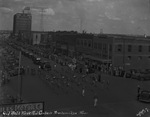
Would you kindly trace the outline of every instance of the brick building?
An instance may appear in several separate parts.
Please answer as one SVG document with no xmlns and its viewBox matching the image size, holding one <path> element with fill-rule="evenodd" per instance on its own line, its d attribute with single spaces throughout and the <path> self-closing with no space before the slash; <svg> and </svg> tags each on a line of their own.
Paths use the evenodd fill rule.
<svg viewBox="0 0 150 117">
<path fill-rule="evenodd" d="M 67 53 L 68 52 L 69 46 L 73 47 L 75 51 L 74 52 L 79 54 L 77 55 L 81 55 L 81 53 L 84 57 L 94 62 L 99 63 L 111 64 L 115 67 L 122 67 L 126 70 L 133 69 L 150 69 L 150 41 L 149 37 L 142 36 L 128 35 L 108 34 L 92 35 L 94 34 L 72 34 L 66 35 L 62 34 L 64 35 L 58 35 L 60 36 L 58 40 L 57 39 L 57 43 L 61 49 L 61 50 L 65 49 Z"/>
<path fill-rule="evenodd" d="M 150 69 L 150 41 L 149 37 L 139 36 L 133 36 L 119 35 L 121 36 L 114 37 L 113 42 L 113 48 L 114 48 L 113 52 L 113 56 L 112 61 L 115 67 L 116 66 L 122 66 L 125 70 L 132 69 Z"/>
</svg>

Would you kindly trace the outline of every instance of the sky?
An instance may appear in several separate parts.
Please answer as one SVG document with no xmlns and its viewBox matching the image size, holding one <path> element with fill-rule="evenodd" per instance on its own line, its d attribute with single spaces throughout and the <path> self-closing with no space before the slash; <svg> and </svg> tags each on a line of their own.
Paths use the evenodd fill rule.
<svg viewBox="0 0 150 117">
<path fill-rule="evenodd" d="M 15 13 L 22 12 L 23 8 L 28 7 L 30 7 L 32 16 L 32 30 L 36 30 L 40 32 L 42 23 L 43 25 L 44 31 L 59 31 L 57 30 L 69 31 L 73 30 L 74 31 L 79 31 L 84 30 L 89 33 L 99 33 L 103 31 L 103 33 L 120 34 L 133 34 L 144 35 L 142 34 L 150 35 L 150 0 L 0 0 L 0 29 L 7 30 L 12 30 L 13 28 L 13 16 Z M 41 12 L 43 8 L 43 24 L 41 19 L 42 14 Z"/>
</svg>

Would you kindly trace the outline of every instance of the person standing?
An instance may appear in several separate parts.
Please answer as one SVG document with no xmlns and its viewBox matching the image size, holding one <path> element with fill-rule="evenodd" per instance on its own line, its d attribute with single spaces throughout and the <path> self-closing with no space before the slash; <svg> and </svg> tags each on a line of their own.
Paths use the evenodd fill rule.
<svg viewBox="0 0 150 117">
<path fill-rule="evenodd" d="M 99 74 L 98 77 L 98 82 L 101 82 L 101 74 Z"/>
<path fill-rule="evenodd" d="M 98 101 L 98 97 L 95 93 L 94 100 L 94 106 L 96 109 Z"/>
<path fill-rule="evenodd" d="M 41 76 L 41 66 L 39 65 L 38 69 L 39 77 Z"/>
<path fill-rule="evenodd" d="M 85 95 L 85 90 L 83 86 L 82 93 L 83 98 Z"/>
<path fill-rule="evenodd" d="M 80 75 L 82 72 L 82 68 L 80 68 Z"/>
<path fill-rule="evenodd" d="M 138 84 L 137 89 L 139 95 L 140 92 L 140 86 Z"/>
<path fill-rule="evenodd" d="M 30 69 L 28 65 L 27 68 L 27 73 L 31 72 L 30 71 L 29 69 Z"/>
<path fill-rule="evenodd" d="M 109 81 L 108 79 L 106 83 L 107 85 L 107 90 L 109 87 Z"/>
</svg>

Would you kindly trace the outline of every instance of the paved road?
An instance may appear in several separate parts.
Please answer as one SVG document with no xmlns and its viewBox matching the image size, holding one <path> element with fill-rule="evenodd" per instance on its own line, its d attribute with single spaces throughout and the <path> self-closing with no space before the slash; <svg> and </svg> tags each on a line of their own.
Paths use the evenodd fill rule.
<svg viewBox="0 0 150 117">
<path fill-rule="evenodd" d="M 109 80 L 110 84 L 109 88 L 107 90 L 106 85 L 103 86 L 99 83 L 98 88 L 94 89 L 98 92 L 99 101 L 98 99 L 98 107 L 96 108 L 93 107 L 93 94 L 91 90 L 85 91 L 85 97 L 82 96 L 79 88 L 76 90 L 67 89 L 69 93 L 69 94 L 64 93 L 63 94 L 62 89 L 55 89 L 43 80 L 42 79 L 44 76 L 39 77 L 39 75 L 33 76 L 26 74 L 23 78 L 23 88 L 22 95 L 25 100 L 30 102 L 37 101 L 44 101 L 45 103 L 45 107 L 46 111 L 55 111 L 53 110 L 62 111 L 73 111 L 78 112 L 83 110 L 89 114 L 84 115 L 82 114 L 78 114 L 78 116 L 91 117 L 99 117 L 101 114 L 101 117 L 136 117 L 136 114 L 140 111 L 145 108 L 149 108 L 150 110 L 150 105 L 148 104 L 141 103 L 136 101 L 137 89 L 137 85 L 139 84 L 145 89 L 150 89 L 150 81 L 144 82 L 140 82 L 135 80 L 116 77 L 106 75 L 102 75 L 103 80 Z M 17 77 L 13 77 L 10 82 L 9 87 L 11 87 L 13 91 L 17 92 L 18 85 L 18 81 Z M 31 67 L 37 68 L 38 66 L 34 65 L 31 60 L 25 57 L 22 57 L 22 65 L 26 66 L 28 65 Z M 150 113 L 146 112 L 142 117 L 148 117 Z M 57 116 L 55 115 L 50 115 L 50 117 Z M 57 66 L 59 70 L 60 70 L 60 68 L 58 64 Z"/>
</svg>

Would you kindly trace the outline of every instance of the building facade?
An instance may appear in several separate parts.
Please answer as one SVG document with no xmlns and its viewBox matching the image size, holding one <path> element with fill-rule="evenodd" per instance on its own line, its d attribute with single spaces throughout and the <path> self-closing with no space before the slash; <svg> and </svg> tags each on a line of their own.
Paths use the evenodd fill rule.
<svg viewBox="0 0 150 117">
<path fill-rule="evenodd" d="M 107 34 L 94 35 L 86 34 L 77 34 L 76 38 L 74 38 L 74 41 L 71 37 L 72 42 L 74 42 L 74 46 L 76 51 L 79 55 L 83 55 L 83 57 L 88 59 L 94 62 L 98 63 L 111 64 L 115 67 L 121 67 L 125 70 L 136 69 L 150 69 L 150 37 L 140 36 L 123 35 Z M 61 38 L 62 36 L 60 48 L 63 42 L 64 43 L 68 43 L 63 47 L 67 49 L 67 44 L 70 44 L 67 40 L 64 42 L 62 35 Z M 76 41 L 76 45 L 75 43 Z"/>
<path fill-rule="evenodd" d="M 46 45 L 44 46 L 48 45 L 49 39 L 49 33 L 48 32 L 36 31 L 32 31 L 31 36 L 31 41 L 32 43 L 30 44 L 35 45 L 42 45 L 40 46 L 44 45 L 42 46 Z"/>
<path fill-rule="evenodd" d="M 90 34 L 79 34 L 77 38 L 75 39 L 77 39 L 76 48 L 78 55 L 83 55 L 85 57 L 86 56 L 90 56 L 91 55 L 92 57 L 93 49 L 93 39 L 94 35 Z"/>
<path fill-rule="evenodd" d="M 56 48 L 57 52 L 62 53 L 66 55 L 74 57 L 72 56 L 76 56 L 76 39 L 78 35 L 77 33 L 68 32 L 64 32 L 62 33 L 56 33 L 54 37 L 53 38 L 55 39 L 53 39 L 56 43 Z"/>
<path fill-rule="evenodd" d="M 117 36 L 119 37 L 115 37 L 113 41 L 114 52 L 113 53 L 113 62 L 114 66 L 122 66 L 125 70 L 134 69 L 150 69 L 150 39 L 143 36 Z"/>
<path fill-rule="evenodd" d="M 13 32 L 16 36 L 19 32 L 20 31 L 31 31 L 31 29 L 32 17 L 30 13 L 26 13 L 22 12 L 24 13 L 18 13 L 14 15 L 13 26 Z"/>
</svg>

